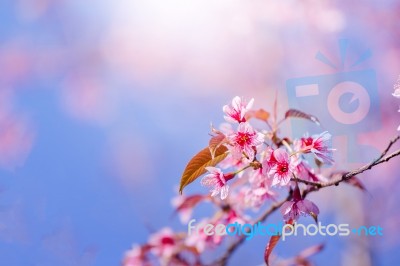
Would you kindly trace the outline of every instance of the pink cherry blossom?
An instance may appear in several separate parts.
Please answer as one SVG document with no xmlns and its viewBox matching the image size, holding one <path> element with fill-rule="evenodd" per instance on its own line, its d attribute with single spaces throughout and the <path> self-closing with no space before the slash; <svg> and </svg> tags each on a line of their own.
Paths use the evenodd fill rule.
<svg viewBox="0 0 400 266">
<path fill-rule="evenodd" d="M 163 228 L 158 232 L 150 236 L 149 239 L 148 243 L 151 247 L 151 251 L 158 257 L 164 260 L 168 261 L 173 255 L 177 250 L 178 245 L 177 244 L 177 240 L 173 232 L 170 228 Z"/>
<path fill-rule="evenodd" d="M 245 122 L 246 122 L 245 116 L 246 112 L 250 110 L 253 104 L 254 100 L 255 99 L 251 99 L 247 104 L 247 101 L 243 100 L 243 98 L 237 96 L 233 98 L 231 105 L 227 105 L 223 106 L 223 111 L 226 115 L 224 117 L 227 122 L 235 123 L 236 122 L 240 123 Z"/>
<path fill-rule="evenodd" d="M 236 133 L 231 134 L 227 136 L 230 142 L 231 146 L 228 146 L 232 154 L 235 159 L 241 159 L 245 153 L 245 155 L 249 161 L 253 161 L 255 154 L 255 148 L 263 143 L 264 139 L 264 135 L 254 130 L 251 125 L 246 122 L 239 125 Z"/>
<path fill-rule="evenodd" d="M 293 193 L 293 198 L 291 201 L 287 201 L 281 206 L 280 210 L 282 214 L 285 221 L 293 220 L 297 220 L 300 216 L 313 215 L 313 216 L 319 214 L 319 210 L 318 208 L 314 203 L 310 201 L 305 199 L 301 199 L 299 188 L 298 189 L 297 185 Z"/>
<path fill-rule="evenodd" d="M 268 176 L 272 179 L 272 186 L 278 185 L 281 186 L 285 186 L 289 184 L 291 178 L 296 166 L 297 166 L 298 161 L 294 156 L 290 157 L 286 150 L 281 148 L 274 150 L 270 157 L 269 164 L 271 168 L 268 172 Z"/>
<path fill-rule="evenodd" d="M 229 186 L 227 183 L 227 181 L 233 178 L 233 174 L 229 174 L 225 175 L 224 174 L 221 170 L 221 169 L 213 167 L 206 167 L 206 170 L 211 174 L 209 174 L 202 178 L 201 183 L 202 185 L 207 187 L 212 188 L 210 192 L 213 197 L 219 194 L 220 194 L 221 199 L 224 200 L 228 195 L 229 190 Z"/>
<path fill-rule="evenodd" d="M 314 169 L 312 169 L 306 161 L 301 161 L 296 167 L 294 171 L 294 173 L 296 176 L 297 177 L 304 180 L 314 181 L 314 182 L 318 181 L 322 181 L 322 179 L 321 175 L 315 173 Z"/>
<path fill-rule="evenodd" d="M 276 163 L 277 162 L 274 156 L 273 155 L 273 151 L 274 151 L 269 145 L 262 153 L 262 173 L 264 176 L 268 176 L 268 173 L 271 169 Z"/>
<path fill-rule="evenodd" d="M 400 88 L 397 88 L 392 94 L 394 97 L 399 98 L 400 98 Z"/>
<path fill-rule="evenodd" d="M 182 224 L 186 224 L 188 222 L 192 215 L 193 209 L 192 207 L 189 207 L 185 208 L 181 208 L 178 212 L 179 218 Z M 183 204 L 185 202 L 186 198 L 187 197 L 180 195 L 175 196 L 177 197 L 172 198 L 171 203 L 173 207 L 177 208 Z"/>
<path fill-rule="evenodd" d="M 213 222 L 206 219 L 202 219 L 198 225 L 197 224 L 198 231 L 194 232 L 190 232 L 192 233 L 186 237 L 185 241 L 185 245 L 196 248 L 196 250 L 200 253 L 207 249 L 215 247 L 221 243 L 223 239 L 223 236 L 214 233 L 213 235 L 207 235 L 204 231 L 205 226 L 208 224 L 212 224 L 216 225 L 217 223 L 215 221 Z"/>
<path fill-rule="evenodd" d="M 318 135 L 314 135 L 311 137 L 304 137 L 299 140 L 296 140 L 295 143 L 296 150 L 303 153 L 313 153 L 317 159 L 324 163 L 331 164 L 333 163 L 333 155 L 332 151 L 335 150 L 328 147 L 330 146 L 331 135 L 326 131 Z"/>
<path fill-rule="evenodd" d="M 223 169 L 233 168 L 236 169 L 240 169 L 244 168 L 247 164 L 240 159 L 233 157 L 232 154 L 228 154 L 228 155 L 223 161 L 219 163 L 219 167 Z M 243 171 L 239 173 L 238 172 L 237 177 L 241 178 L 242 176 L 246 171 Z"/>
<path fill-rule="evenodd" d="M 276 195 L 276 193 L 271 190 L 266 184 L 266 182 L 262 182 L 259 187 L 256 187 L 248 188 L 247 192 L 245 196 L 245 200 L 248 205 L 249 206 L 254 209 L 257 210 L 263 205 L 266 200 L 274 199 Z"/>
<path fill-rule="evenodd" d="M 124 259 L 122 263 L 123 266 L 142 266 L 149 265 L 147 261 L 146 260 L 144 252 L 144 248 L 138 245 L 134 245 L 130 250 L 125 253 L 125 255 Z"/>
</svg>

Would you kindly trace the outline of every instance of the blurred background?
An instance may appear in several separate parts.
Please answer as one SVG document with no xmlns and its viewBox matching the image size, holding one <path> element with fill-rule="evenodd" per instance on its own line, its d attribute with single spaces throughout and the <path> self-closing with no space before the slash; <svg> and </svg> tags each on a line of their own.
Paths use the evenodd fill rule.
<svg viewBox="0 0 400 266">
<path fill-rule="evenodd" d="M 207 145 L 210 121 L 217 125 L 223 121 L 222 106 L 238 95 L 255 99 L 255 106 L 270 110 L 277 90 L 281 116 L 295 100 L 286 85 L 290 79 L 372 69 L 375 74 L 373 92 L 368 91 L 372 110 L 365 119 L 366 130 L 359 126 L 351 139 L 344 132 L 335 136 L 334 143 L 340 170 L 360 166 L 359 156 L 370 156 L 358 146 L 369 146 L 372 153 L 384 149 L 390 138 L 396 135 L 399 118 L 397 111 L 399 103 L 391 94 L 400 72 L 400 2 L 395 0 L 345 1 L 185 0 L 1 0 L 0 8 L 0 265 L 119 265 L 126 251 L 135 243 L 144 243 L 151 232 L 168 225 L 178 230 L 187 230 L 172 214 L 170 199 L 176 195 L 176 186 L 187 161 L 199 150 Z M 312 258 L 317 265 L 395 265 L 400 261 L 398 230 L 400 219 L 399 204 L 399 162 L 395 159 L 360 176 L 369 193 L 344 185 L 310 197 L 320 206 L 322 223 L 339 222 L 355 225 L 379 225 L 384 228 L 384 237 L 326 238 L 297 238 L 277 246 L 277 256 L 288 257 L 313 244 L 326 243 L 326 250 Z M 231 265 L 261 265 L 266 239 L 258 238 L 239 249 Z M 315 102 L 314 115 L 325 114 L 328 103 L 323 97 Z M 187 188 L 187 193 L 206 192 L 197 182 Z M 340 43 L 344 39 L 348 40 L 348 46 L 344 56 Z M 285 124 L 284 131 L 291 135 L 291 124 Z M 352 64 L 362 57 L 360 64 Z"/>
</svg>

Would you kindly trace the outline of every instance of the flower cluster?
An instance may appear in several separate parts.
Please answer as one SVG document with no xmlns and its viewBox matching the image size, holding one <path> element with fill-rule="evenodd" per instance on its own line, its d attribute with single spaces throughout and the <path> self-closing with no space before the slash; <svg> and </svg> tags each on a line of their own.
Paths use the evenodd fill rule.
<svg viewBox="0 0 400 266">
<path fill-rule="evenodd" d="M 298 139 L 292 139 L 288 137 L 281 137 L 279 125 L 291 116 L 296 116 L 300 111 L 288 112 L 280 122 L 270 119 L 270 114 L 262 109 L 252 110 L 254 99 L 247 101 L 240 97 L 235 97 L 230 104 L 223 107 L 225 122 L 217 129 L 213 128 L 209 147 L 198 154 L 190 161 L 184 172 L 181 182 L 180 192 L 187 185 L 203 174 L 200 184 L 210 190 L 209 194 L 181 195 L 173 199 L 172 203 L 180 217 L 183 224 L 187 224 L 195 207 L 203 202 L 210 202 L 218 209 L 211 217 L 205 218 L 199 222 L 199 226 L 208 224 L 249 223 L 255 222 L 248 213 L 258 211 L 269 203 L 274 203 L 282 192 L 290 192 L 287 201 L 281 204 L 280 209 L 284 222 L 291 223 L 303 216 L 309 215 L 316 219 L 319 213 L 317 205 L 303 197 L 305 190 L 312 188 L 309 184 L 321 182 L 326 179 L 322 173 L 320 166 L 333 163 L 333 150 L 330 146 L 331 136 L 327 131 L 310 136 L 306 134 Z M 191 235 L 184 233 L 174 233 L 169 229 L 163 229 L 150 237 L 147 243 L 142 246 L 134 246 L 126 255 L 123 266 L 140 265 L 147 265 L 156 258 L 163 265 L 202 265 L 199 259 L 201 253 L 219 246 L 224 240 L 225 236 L 205 234 L 204 230 Z M 306 118 L 306 114 L 302 113 L 299 117 Z"/>
<path fill-rule="evenodd" d="M 228 182 L 238 176 L 242 181 L 241 189 L 244 191 L 243 206 L 258 209 L 267 199 L 273 199 L 275 194 L 274 189 L 278 187 L 294 187 L 297 180 L 321 181 L 321 175 L 315 173 L 306 160 L 307 154 L 312 154 L 317 164 L 333 164 L 332 150 L 330 146 L 331 135 L 327 131 L 311 136 L 306 135 L 298 139 L 291 140 L 287 138 L 280 139 L 277 135 L 278 128 L 270 126 L 271 130 L 262 130 L 254 128 L 249 121 L 253 117 L 257 118 L 257 111 L 251 111 L 254 99 L 247 101 L 239 97 L 235 97 L 230 105 L 223 106 L 225 120 L 233 125 L 237 124 L 237 130 L 225 130 L 232 127 L 225 126 L 219 131 L 215 130 L 219 135 L 222 145 L 226 146 L 228 155 L 221 168 L 211 167 L 206 167 L 208 174 L 202 179 L 201 184 L 211 188 L 211 197 L 217 196 L 219 193 L 222 201 L 228 197 L 229 189 Z M 299 215 L 288 215 L 285 208 L 285 215 L 296 217 Z M 222 168 L 230 170 L 229 172 L 224 173 Z M 297 212 L 294 207 L 292 213 Z"/>
</svg>

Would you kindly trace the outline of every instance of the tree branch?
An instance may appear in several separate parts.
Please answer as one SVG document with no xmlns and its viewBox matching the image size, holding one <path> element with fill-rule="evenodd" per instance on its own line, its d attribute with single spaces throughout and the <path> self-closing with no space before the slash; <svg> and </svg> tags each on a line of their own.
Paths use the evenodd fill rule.
<svg viewBox="0 0 400 266">
<path fill-rule="evenodd" d="M 370 163 L 359 168 L 339 175 L 339 177 L 331 181 L 327 182 L 315 182 L 297 178 L 292 178 L 292 181 L 295 181 L 316 187 L 317 189 L 330 186 L 337 185 L 342 182 L 350 179 L 355 176 L 373 168 L 375 166 L 388 161 L 393 158 L 400 155 L 400 149 L 388 155 L 387 154 L 392 146 L 400 139 L 400 135 L 392 139 L 386 148 L 379 157 Z"/>
<path fill-rule="evenodd" d="M 245 241 L 246 238 L 243 234 L 239 239 L 231 244 L 221 258 L 218 259 L 209 266 L 224 266 L 226 265 L 228 260 L 231 256 L 244 241 Z M 292 194 L 291 190 L 285 199 L 275 203 L 260 216 L 253 224 L 254 225 L 260 222 L 264 222 L 270 215 L 282 206 L 282 204 L 291 199 Z"/>
<path fill-rule="evenodd" d="M 352 171 L 344 173 L 336 174 L 340 177 L 328 182 L 315 182 L 301 179 L 297 178 L 292 178 L 291 180 L 306 184 L 311 186 L 308 190 L 304 191 L 303 196 L 304 197 L 310 192 L 318 190 L 322 188 L 332 186 L 348 180 L 357 175 L 369 170 L 375 166 L 388 161 L 393 158 L 400 155 L 400 149 L 388 155 L 387 154 L 392 146 L 400 139 L 400 134 L 390 141 L 388 145 L 378 158 L 370 163 Z M 209 265 L 211 266 L 225 266 L 232 255 L 243 242 L 245 241 L 246 237 L 242 235 L 240 238 L 231 244 L 229 246 L 224 254 L 218 259 L 214 262 Z M 274 212 L 281 207 L 283 203 L 291 199 L 292 192 L 290 191 L 288 196 L 283 200 L 275 203 L 258 218 L 253 224 L 253 225 L 259 222 L 263 222 Z M 331 176 L 334 177 L 335 175 Z"/>
</svg>

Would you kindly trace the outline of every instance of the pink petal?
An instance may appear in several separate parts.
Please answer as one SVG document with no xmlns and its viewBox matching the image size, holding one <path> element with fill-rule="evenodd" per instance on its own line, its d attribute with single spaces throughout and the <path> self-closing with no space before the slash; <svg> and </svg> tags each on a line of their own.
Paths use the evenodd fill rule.
<svg viewBox="0 0 400 266">
<path fill-rule="evenodd" d="M 240 98 L 242 97 L 237 96 L 233 98 L 232 103 L 232 107 L 236 110 L 240 110 L 241 106 L 242 99 Z"/>
<path fill-rule="evenodd" d="M 281 186 L 285 186 L 289 184 L 291 178 L 291 174 L 292 173 L 288 172 L 286 174 L 281 176 L 281 180 L 280 184 Z"/>
<path fill-rule="evenodd" d="M 317 206 L 312 202 L 308 200 L 305 199 L 300 201 L 297 204 L 299 210 L 306 214 L 310 214 L 311 212 L 317 215 L 319 214 L 319 210 Z"/>
<path fill-rule="evenodd" d="M 252 98 L 248 103 L 245 108 L 246 108 L 246 111 L 252 108 L 254 102 L 254 98 Z"/>
<path fill-rule="evenodd" d="M 218 182 L 218 181 L 215 177 L 214 175 L 210 174 L 211 175 L 204 176 L 201 181 L 201 185 L 208 187 L 212 187 L 216 185 Z"/>
<path fill-rule="evenodd" d="M 217 173 L 221 173 L 220 169 L 219 169 L 215 167 L 209 166 L 210 167 L 205 167 L 205 169 L 209 172 L 214 174 Z"/>
<path fill-rule="evenodd" d="M 225 185 L 221 188 L 220 193 L 221 191 L 221 200 L 225 200 L 223 199 L 227 198 L 229 190 L 229 185 Z"/>
<path fill-rule="evenodd" d="M 397 89 L 393 92 L 395 93 L 392 93 L 393 96 L 397 98 L 400 98 L 400 88 L 398 89 Z"/>
<path fill-rule="evenodd" d="M 273 152 L 273 154 L 276 160 L 277 161 L 281 163 L 284 162 L 289 162 L 288 157 L 289 159 L 288 153 L 284 150 L 281 148 L 277 149 Z"/>
<path fill-rule="evenodd" d="M 211 196 L 213 197 L 219 194 L 221 189 L 220 187 L 216 187 L 212 190 L 211 191 Z"/>
<path fill-rule="evenodd" d="M 282 215 L 287 215 L 292 209 L 292 207 L 294 203 L 293 201 L 287 201 L 281 206 L 280 210 Z"/>
<path fill-rule="evenodd" d="M 279 175 L 278 174 L 274 174 L 273 179 L 271 186 L 274 186 L 280 183 Z"/>
</svg>

